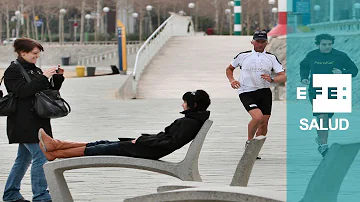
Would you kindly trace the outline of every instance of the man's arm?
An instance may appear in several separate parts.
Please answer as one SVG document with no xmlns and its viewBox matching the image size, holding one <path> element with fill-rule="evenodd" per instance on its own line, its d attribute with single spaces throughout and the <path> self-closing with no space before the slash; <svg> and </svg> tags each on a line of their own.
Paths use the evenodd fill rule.
<svg viewBox="0 0 360 202">
<path fill-rule="evenodd" d="M 274 81 L 272 82 L 277 83 L 285 83 L 287 79 L 286 73 L 287 72 L 283 71 L 276 74 L 278 75 L 275 77 L 274 76 Z"/>
<path fill-rule="evenodd" d="M 309 79 L 310 67 L 309 63 L 308 54 L 300 63 L 300 72 L 301 82 L 303 79 L 307 79 L 307 80 Z"/>
<path fill-rule="evenodd" d="M 237 89 L 240 87 L 240 83 L 236 80 L 234 78 L 233 73 L 235 69 L 235 67 L 234 67 L 230 64 L 226 69 L 226 75 L 230 83 L 232 88 Z"/>
<path fill-rule="evenodd" d="M 344 72 L 342 73 L 347 74 L 352 74 L 352 77 L 355 77 L 358 73 L 358 69 L 354 62 L 349 58 L 347 54 L 345 54 L 344 63 Z"/>
</svg>

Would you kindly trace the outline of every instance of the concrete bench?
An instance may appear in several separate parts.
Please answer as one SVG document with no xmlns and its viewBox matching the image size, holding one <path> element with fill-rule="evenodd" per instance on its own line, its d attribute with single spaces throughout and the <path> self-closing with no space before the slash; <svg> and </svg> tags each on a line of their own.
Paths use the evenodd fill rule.
<svg viewBox="0 0 360 202">
<path fill-rule="evenodd" d="M 246 187 L 248 183 L 252 170 L 253 166 L 260 151 L 267 137 L 263 136 L 259 136 L 251 140 L 249 145 L 245 148 L 245 150 L 235 170 L 230 186 L 242 186 Z M 214 184 L 208 183 L 199 182 L 191 181 L 193 182 L 187 181 L 183 181 L 185 182 L 179 182 L 178 184 L 174 184 L 166 185 L 158 187 L 158 192 L 161 192 L 174 190 L 186 188 L 202 187 L 207 186 L 214 186 Z"/>
<path fill-rule="evenodd" d="M 323 201 L 330 202 L 336 202 L 341 185 L 347 173 L 360 149 L 360 143 L 342 144 L 334 143 L 329 150 L 321 162 L 311 178 L 308 184 L 307 189 L 301 202 Z"/>
<path fill-rule="evenodd" d="M 125 202 L 140 202 L 145 201 L 149 202 L 182 201 L 222 201 L 226 202 L 233 201 L 262 201 L 266 202 L 279 201 L 286 201 L 286 196 L 278 192 L 269 190 L 261 190 L 251 187 L 227 187 L 219 185 L 203 186 L 204 183 L 197 183 L 197 186 L 187 186 L 190 188 L 184 188 L 184 186 L 167 186 L 157 189 L 164 192 L 155 193 L 126 199 Z M 358 152 L 360 148 L 360 143 L 342 144 L 334 143 L 329 150 L 325 157 L 323 158 L 308 184 L 307 189 L 301 202 L 325 201 L 330 202 L 336 202 L 339 190 L 343 180 Z"/>
<path fill-rule="evenodd" d="M 203 202 L 242 202 L 285 202 L 283 194 L 275 193 L 272 191 L 260 189 L 244 187 L 229 187 L 231 186 L 224 187 L 208 186 L 210 187 L 198 188 L 189 188 L 158 193 L 147 195 L 145 195 L 127 199 L 124 200 L 124 202 L 169 202 L 173 201 L 180 202 L 189 202 L 187 201 L 196 202 L 194 201 Z"/>
<path fill-rule="evenodd" d="M 201 179 L 198 168 L 198 158 L 205 138 L 213 122 L 212 120 L 207 120 L 191 143 L 184 159 L 177 163 L 158 160 L 153 160 L 137 158 L 117 156 L 99 156 L 79 157 L 66 159 L 62 159 L 46 163 L 44 166 L 44 170 L 53 202 L 72 202 L 73 200 L 65 179 L 63 175 L 65 171 L 75 169 L 99 167 L 114 167 L 131 168 L 150 171 L 168 175 L 187 181 L 201 181 Z"/>
</svg>

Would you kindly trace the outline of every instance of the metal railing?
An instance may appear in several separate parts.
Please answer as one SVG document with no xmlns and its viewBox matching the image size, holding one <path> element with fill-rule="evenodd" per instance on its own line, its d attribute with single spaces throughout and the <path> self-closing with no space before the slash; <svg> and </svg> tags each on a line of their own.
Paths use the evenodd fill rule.
<svg viewBox="0 0 360 202">
<path fill-rule="evenodd" d="M 116 49 L 114 50 L 108 51 L 96 54 L 89 56 L 84 57 L 81 59 L 77 61 L 77 65 L 85 66 L 91 64 L 92 64 L 106 60 L 112 59 L 118 57 L 118 49 Z M 127 55 L 134 54 L 139 50 L 140 46 L 140 44 L 136 44 L 138 45 L 127 45 Z"/>
<path fill-rule="evenodd" d="M 83 45 L 117 45 L 118 43 L 118 41 L 95 41 L 81 42 L 83 43 L 77 42 L 64 42 L 61 44 L 58 42 L 42 42 L 40 39 L 39 42 L 40 43 L 43 45 L 60 46 L 66 46 Z M 126 44 L 128 45 L 132 45 L 141 44 L 141 41 L 127 41 Z M 0 43 L 0 45 L 6 46 L 7 45 L 13 46 L 13 43 L 4 44 Z"/>
<path fill-rule="evenodd" d="M 190 17 L 186 16 L 182 16 L 172 13 L 170 17 L 157 28 L 153 33 L 143 44 L 138 51 L 136 57 L 133 72 L 133 78 L 132 82 L 133 92 L 133 98 L 136 98 L 137 92 L 137 88 L 138 82 L 142 73 L 142 72 L 152 59 L 157 53 L 165 44 L 172 36 L 179 36 L 194 35 L 194 31 L 193 24 Z"/>
<path fill-rule="evenodd" d="M 328 22 L 316 23 L 307 25 L 308 27 L 312 29 L 316 32 L 333 32 L 352 31 L 359 31 L 360 29 L 360 20 L 358 19 L 350 19 L 348 20 L 344 20 Z"/>
</svg>

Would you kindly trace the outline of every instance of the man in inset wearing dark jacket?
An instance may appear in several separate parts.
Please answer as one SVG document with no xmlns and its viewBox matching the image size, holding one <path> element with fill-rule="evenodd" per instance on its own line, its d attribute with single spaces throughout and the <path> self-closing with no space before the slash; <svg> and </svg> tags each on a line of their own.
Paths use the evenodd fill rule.
<svg viewBox="0 0 360 202">
<path fill-rule="evenodd" d="M 316 92 L 313 86 L 313 74 L 351 74 L 353 78 L 357 75 L 358 69 L 353 61 L 349 58 L 347 54 L 341 51 L 337 50 L 333 48 L 335 37 L 328 34 L 320 34 L 315 37 L 315 43 L 318 47 L 318 49 L 312 51 L 307 54 L 305 58 L 301 61 L 300 65 L 300 69 L 301 83 L 309 86 L 308 90 L 309 92 L 309 99 L 312 105 L 313 101 L 316 97 Z M 328 135 L 328 130 L 317 130 L 317 136 L 315 140 L 318 145 L 318 152 L 324 157 L 328 149 L 328 143 L 327 145 Z M 318 123 L 322 120 L 325 128 L 328 128 L 329 121 L 335 113 L 314 113 L 313 115 L 317 117 Z"/>
<path fill-rule="evenodd" d="M 143 134 L 137 138 L 119 138 L 120 141 L 110 141 L 104 140 L 88 143 L 71 142 L 58 140 L 53 139 L 44 132 L 41 128 L 39 132 L 40 147 L 49 161 L 51 161 L 57 158 L 64 158 L 84 156 L 107 155 L 125 156 L 150 159 L 159 159 L 171 153 L 185 145 L 195 138 L 203 124 L 209 117 L 210 113 L 207 109 L 211 102 L 208 94 L 203 90 L 199 90 L 192 92 L 186 92 L 183 96 L 183 102 L 182 106 L 185 111 L 181 112 L 185 117 L 177 119 L 163 130 L 157 134 L 152 135 L 148 134 Z"/>
</svg>

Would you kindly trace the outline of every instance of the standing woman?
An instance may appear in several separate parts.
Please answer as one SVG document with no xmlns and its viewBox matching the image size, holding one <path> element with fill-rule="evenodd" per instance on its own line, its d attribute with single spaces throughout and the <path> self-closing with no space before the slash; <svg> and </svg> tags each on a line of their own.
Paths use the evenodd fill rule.
<svg viewBox="0 0 360 202">
<path fill-rule="evenodd" d="M 14 50 L 18 55 L 17 61 L 21 64 L 31 79 L 30 84 L 26 81 L 20 70 L 20 66 L 12 62 L 5 72 L 4 77 L 5 85 L 8 92 L 13 92 L 17 97 L 16 112 L 12 115 L 7 117 L 7 134 L 10 144 L 17 143 L 19 144 L 16 158 L 7 180 L 4 191 L 3 200 L 7 202 L 27 202 L 20 193 L 20 189 L 21 181 L 31 163 L 31 180 L 33 196 L 32 202 L 48 202 L 52 200 L 47 189 L 47 184 L 43 168 L 43 166 L 47 161 L 38 144 L 38 139 L 37 135 L 40 128 L 43 128 L 52 137 L 52 133 L 50 119 L 38 117 L 34 110 L 34 99 L 37 92 L 50 88 L 59 90 L 64 80 L 63 69 L 54 67 L 43 71 L 34 64 L 40 56 L 40 52 L 44 50 L 42 46 L 34 40 L 27 38 L 21 38 L 14 41 Z"/>
</svg>

